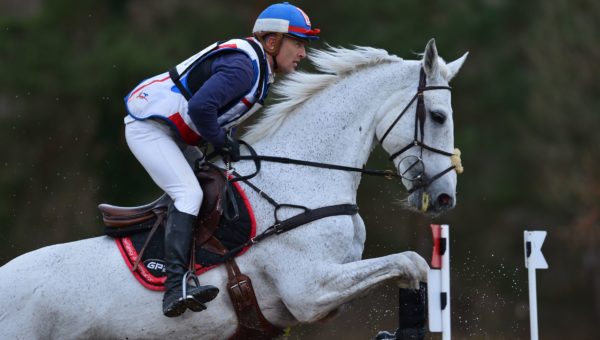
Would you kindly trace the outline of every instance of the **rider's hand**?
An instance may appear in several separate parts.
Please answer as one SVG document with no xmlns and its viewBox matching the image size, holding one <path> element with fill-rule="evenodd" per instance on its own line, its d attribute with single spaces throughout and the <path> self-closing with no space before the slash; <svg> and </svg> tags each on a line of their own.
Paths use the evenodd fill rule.
<svg viewBox="0 0 600 340">
<path fill-rule="evenodd" d="M 221 155 L 225 161 L 234 162 L 239 161 L 240 157 L 240 152 L 239 143 L 232 137 L 226 134 L 225 143 L 217 150 Z"/>
</svg>

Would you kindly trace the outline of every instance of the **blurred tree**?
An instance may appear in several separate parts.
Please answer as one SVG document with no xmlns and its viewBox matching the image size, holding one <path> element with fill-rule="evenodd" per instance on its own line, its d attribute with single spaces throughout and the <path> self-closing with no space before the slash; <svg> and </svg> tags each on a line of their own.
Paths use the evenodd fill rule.
<svg viewBox="0 0 600 340">
<path fill-rule="evenodd" d="M 593 38 L 600 32 L 598 21 L 600 14 L 600 3 L 589 0 L 572 1 L 553 1 L 540 7 L 528 36 L 527 54 L 531 68 L 531 93 L 527 105 L 528 111 L 523 120 L 526 124 L 520 130 L 523 142 L 522 157 L 528 160 L 528 168 L 539 176 L 531 176 L 530 189 L 537 195 L 531 204 L 539 205 L 543 212 L 554 211 L 546 223 L 550 224 L 557 214 L 562 215 L 557 231 L 558 241 L 569 247 L 581 250 L 577 257 L 565 259 L 557 264 L 564 270 L 576 260 L 582 264 L 594 298 L 596 320 L 600 319 L 600 220 L 598 204 L 600 200 L 600 178 L 597 171 L 600 167 L 600 134 L 596 131 L 600 126 L 600 117 L 597 112 L 600 106 L 597 62 L 600 58 L 600 47 Z"/>
</svg>

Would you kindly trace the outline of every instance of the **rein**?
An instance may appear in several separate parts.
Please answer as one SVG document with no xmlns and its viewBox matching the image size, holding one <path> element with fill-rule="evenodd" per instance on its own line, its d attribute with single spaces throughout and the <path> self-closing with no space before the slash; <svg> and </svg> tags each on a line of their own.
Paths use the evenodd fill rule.
<svg viewBox="0 0 600 340">
<path fill-rule="evenodd" d="M 418 163 L 423 164 L 423 149 L 452 158 L 451 166 L 428 179 L 423 178 L 422 173 L 414 179 L 409 179 L 391 170 L 384 170 L 352 167 L 334 164 L 301 160 L 274 156 L 258 155 L 251 146 L 241 140 L 240 143 L 246 146 L 250 152 L 250 155 L 240 156 L 239 160 L 252 160 L 255 162 L 257 169 L 255 173 L 244 177 L 244 179 L 249 179 L 255 176 L 260 170 L 260 161 L 273 162 L 285 164 L 290 164 L 352 172 L 357 172 L 368 175 L 377 176 L 382 176 L 388 179 L 399 178 L 403 178 L 415 183 L 408 191 L 409 195 L 417 190 L 426 188 L 436 180 L 440 178 L 450 171 L 456 170 L 458 174 L 462 172 L 462 167 L 460 163 L 460 152 L 457 148 L 452 153 L 432 147 L 424 143 L 424 126 L 426 119 L 426 113 L 423 92 L 433 90 L 451 90 L 450 86 L 426 86 L 426 75 L 422 67 L 420 73 L 419 86 L 416 93 L 388 128 L 379 142 L 382 146 L 385 139 L 416 100 L 417 102 L 415 121 L 414 136 L 413 141 L 390 156 L 389 160 L 393 162 L 395 158 L 401 155 L 408 150 L 414 147 L 420 147 L 420 155 L 415 163 L 409 169 Z"/>
<path fill-rule="evenodd" d="M 231 181 L 241 181 L 253 178 L 260 172 L 261 166 L 260 161 L 307 166 L 319 168 L 352 172 L 359 172 L 367 175 L 384 177 L 388 179 L 398 178 L 402 177 L 392 170 L 387 169 L 385 170 L 353 167 L 327 163 L 308 161 L 282 157 L 274 156 L 258 155 L 254 149 L 249 144 L 242 140 L 238 140 L 239 144 L 244 145 L 251 155 L 243 155 L 239 156 L 239 160 L 250 160 L 254 161 L 256 170 L 253 174 L 233 178 Z M 207 155 L 205 158 L 198 160 L 200 162 L 213 159 L 218 155 L 215 151 Z"/>
<path fill-rule="evenodd" d="M 384 170 L 352 167 L 327 163 L 314 162 L 274 156 L 255 155 L 257 156 L 250 155 L 248 156 L 240 156 L 240 160 L 255 160 L 287 164 L 291 164 L 336 170 L 352 172 L 359 172 L 367 175 L 378 176 L 382 176 L 390 179 L 401 176 L 391 170 Z"/>
</svg>

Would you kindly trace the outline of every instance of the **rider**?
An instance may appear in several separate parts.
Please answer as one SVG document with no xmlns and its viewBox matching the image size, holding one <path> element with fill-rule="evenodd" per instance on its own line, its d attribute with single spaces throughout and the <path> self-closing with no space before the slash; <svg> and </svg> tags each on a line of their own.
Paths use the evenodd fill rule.
<svg viewBox="0 0 600 340">
<path fill-rule="evenodd" d="M 183 297 L 183 279 L 189 265 L 192 233 L 204 194 L 187 159 L 201 154 L 195 146 L 202 142 L 208 142 L 227 159 L 234 161 L 239 158 L 239 146 L 228 132 L 261 107 L 276 73 L 285 74 L 294 71 L 300 61 L 306 57 L 305 44 L 310 40 L 318 39 L 319 29 L 312 29 L 308 16 L 299 8 L 286 2 L 269 6 L 258 16 L 253 29 L 253 37 L 216 42 L 166 72 L 143 81 L 125 98 L 128 114 L 125 119 L 125 129 L 127 144 L 132 152 L 158 186 L 172 198 L 173 202 L 169 210 L 165 233 L 166 291 L 163 297 L 163 314 L 168 317 L 180 316 L 188 308 L 195 311 L 205 309 L 203 304 L 215 298 L 219 291 L 217 287 L 210 285 L 196 287 L 186 286 L 187 294 Z"/>
</svg>

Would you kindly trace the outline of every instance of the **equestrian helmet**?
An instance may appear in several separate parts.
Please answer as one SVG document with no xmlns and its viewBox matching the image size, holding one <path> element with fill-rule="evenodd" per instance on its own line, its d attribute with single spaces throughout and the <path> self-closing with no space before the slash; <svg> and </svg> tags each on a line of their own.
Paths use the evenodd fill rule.
<svg viewBox="0 0 600 340">
<path fill-rule="evenodd" d="M 286 2 L 271 5 L 264 10 L 258 17 L 253 28 L 253 33 L 256 34 L 273 32 L 287 34 L 303 40 L 315 40 L 319 38 L 318 35 L 321 29 L 313 29 L 309 18 L 304 11 L 297 7 Z"/>
</svg>

